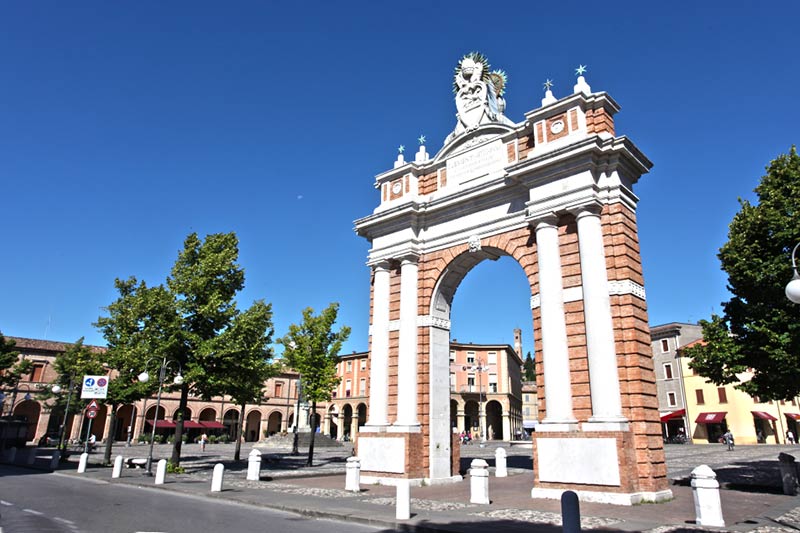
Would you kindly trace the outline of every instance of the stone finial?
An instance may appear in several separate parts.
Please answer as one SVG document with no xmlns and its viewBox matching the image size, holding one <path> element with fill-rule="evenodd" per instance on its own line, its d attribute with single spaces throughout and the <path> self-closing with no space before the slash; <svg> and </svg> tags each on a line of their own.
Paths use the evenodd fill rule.
<svg viewBox="0 0 800 533">
<path fill-rule="evenodd" d="M 545 95 L 541 102 L 542 106 L 545 106 L 553 103 L 557 101 L 552 92 L 552 88 L 554 84 L 551 79 L 547 79 L 543 84 L 545 91 Z"/>
<path fill-rule="evenodd" d="M 574 93 L 583 93 L 587 95 L 591 94 L 591 88 L 585 80 L 583 75 L 587 70 L 585 65 L 579 65 L 575 72 L 578 77 L 576 83 L 573 88 Z"/>
<path fill-rule="evenodd" d="M 400 145 L 398 148 L 398 155 L 396 160 L 394 163 L 394 168 L 397 168 L 406 164 L 403 153 L 404 153 L 405 149 L 405 145 Z"/>
</svg>

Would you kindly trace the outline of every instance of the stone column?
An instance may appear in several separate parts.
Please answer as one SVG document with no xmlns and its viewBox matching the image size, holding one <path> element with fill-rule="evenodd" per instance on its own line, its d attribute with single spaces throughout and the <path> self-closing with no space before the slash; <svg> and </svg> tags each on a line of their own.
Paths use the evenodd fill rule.
<svg viewBox="0 0 800 533">
<path fill-rule="evenodd" d="M 345 417 L 343 409 L 340 409 L 338 416 L 338 429 L 337 440 L 342 441 L 344 437 L 345 433 L 345 426 L 344 428 L 345 421 Z"/>
<path fill-rule="evenodd" d="M 511 441 L 513 436 L 512 432 L 511 419 L 509 413 L 505 413 L 502 415 L 503 441 Z"/>
<path fill-rule="evenodd" d="M 400 323 L 399 336 L 397 420 L 395 426 L 419 426 L 417 415 L 417 378 L 417 306 L 418 272 L 417 256 L 410 255 L 403 258 L 401 264 Z"/>
<path fill-rule="evenodd" d="M 541 306 L 541 320 L 544 375 L 547 415 L 538 429 L 542 431 L 563 431 L 575 429 L 576 420 L 573 415 L 569 360 L 563 298 L 563 286 L 557 220 L 555 214 L 539 221 L 536 226 L 536 234 L 539 268 L 539 286 Z"/>
<path fill-rule="evenodd" d="M 627 421 L 622 414 L 620 390 L 614 334 L 611 312 L 608 281 L 599 206 L 591 206 L 579 209 L 576 215 L 579 243 L 588 361 L 592 407 L 592 415 L 589 419 L 593 430 L 627 430 Z M 598 423 L 608 427 L 598 427 Z"/>
<path fill-rule="evenodd" d="M 389 343 L 389 322 L 390 272 L 387 263 L 380 263 L 374 267 L 373 308 L 371 355 L 370 382 L 370 404 L 368 426 L 388 426 L 388 365 Z"/>
<path fill-rule="evenodd" d="M 459 433 L 464 432 L 465 430 L 465 413 L 463 407 L 458 409 L 457 414 L 457 428 Z"/>
<path fill-rule="evenodd" d="M 324 435 L 326 435 L 330 436 L 331 430 L 331 416 L 332 416 L 330 412 L 326 412 L 323 422 L 323 426 L 322 430 L 321 430 Z"/>
<path fill-rule="evenodd" d="M 351 440 L 351 441 L 355 441 L 356 436 L 357 438 L 358 430 L 358 418 L 356 413 L 354 411 L 354 415 L 351 418 L 350 436 Z"/>
</svg>

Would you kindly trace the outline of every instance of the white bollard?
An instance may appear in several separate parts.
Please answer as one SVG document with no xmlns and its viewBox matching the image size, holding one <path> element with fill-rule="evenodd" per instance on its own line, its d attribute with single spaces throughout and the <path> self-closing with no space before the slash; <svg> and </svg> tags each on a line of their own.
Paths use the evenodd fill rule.
<svg viewBox="0 0 800 533">
<path fill-rule="evenodd" d="M 485 460 L 479 459 L 475 459 L 471 462 L 470 469 L 470 488 L 471 490 L 470 503 L 481 504 L 489 504 L 489 479 L 488 464 Z"/>
<path fill-rule="evenodd" d="M 30 448 L 28 451 L 28 455 L 26 460 L 26 464 L 28 465 L 32 465 L 35 463 L 37 456 L 38 448 Z"/>
<path fill-rule="evenodd" d="M 692 479 L 691 483 L 696 514 L 696 524 L 703 526 L 725 527 L 725 523 L 722 515 L 721 504 L 719 493 L 719 484 L 716 479 L 716 475 L 711 468 L 706 465 L 701 465 L 693 470 L 691 474 Z"/>
<path fill-rule="evenodd" d="M 396 520 L 406 520 L 410 519 L 410 483 L 408 479 L 398 479 L 396 489 Z"/>
<path fill-rule="evenodd" d="M 14 463 L 16 459 L 17 452 L 17 448 L 16 447 L 12 447 L 7 450 L 6 457 L 6 461 L 9 463 Z"/>
<path fill-rule="evenodd" d="M 211 492 L 221 492 L 223 485 L 224 469 L 224 465 L 220 463 L 215 465 L 213 470 Z"/>
<path fill-rule="evenodd" d="M 345 491 L 360 492 L 360 459 L 354 456 L 348 458 L 346 464 L 346 482 Z"/>
<path fill-rule="evenodd" d="M 115 460 L 112 472 L 112 479 L 120 478 L 122 470 L 123 464 L 123 456 L 119 455 L 115 459 Z"/>
<path fill-rule="evenodd" d="M 155 485 L 160 485 L 165 483 L 167 461 L 166 459 L 162 459 L 158 461 L 157 466 L 155 480 Z"/>
<path fill-rule="evenodd" d="M 52 453 L 50 464 L 50 470 L 55 470 L 58 466 L 60 461 L 61 455 L 60 451 L 56 450 Z"/>
<path fill-rule="evenodd" d="M 88 460 L 88 453 L 84 452 L 80 456 L 78 468 L 77 472 L 80 473 L 84 473 L 86 469 Z"/>
<path fill-rule="evenodd" d="M 495 476 L 499 478 L 508 476 L 507 467 L 507 454 L 505 448 L 497 448 L 495 455 L 496 465 Z"/>
<path fill-rule="evenodd" d="M 248 466 L 246 479 L 249 481 L 260 481 L 261 456 L 261 452 L 257 449 L 253 449 L 250 453 L 248 457 Z"/>
</svg>

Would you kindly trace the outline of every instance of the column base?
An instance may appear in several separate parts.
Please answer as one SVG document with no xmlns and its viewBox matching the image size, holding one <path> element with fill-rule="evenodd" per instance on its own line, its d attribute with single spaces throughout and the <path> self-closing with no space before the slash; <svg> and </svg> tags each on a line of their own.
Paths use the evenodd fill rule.
<svg viewBox="0 0 800 533">
<path fill-rule="evenodd" d="M 590 418 L 588 421 L 581 424 L 581 431 L 606 431 L 610 432 L 615 431 L 630 431 L 630 425 L 627 419 L 623 418 L 615 419 L 596 419 Z"/>
<path fill-rule="evenodd" d="M 421 426 L 417 424 L 413 425 L 394 425 L 387 427 L 386 432 L 391 433 L 421 433 Z"/>
<path fill-rule="evenodd" d="M 589 502 L 628 506 L 643 503 L 658 503 L 668 501 L 674 498 L 671 490 L 667 489 L 662 491 L 652 492 L 617 493 L 613 492 L 575 490 L 581 502 Z M 533 488 L 531 491 L 531 497 L 537 499 L 560 499 L 562 494 L 567 490 L 572 489 L 559 489 Z"/>
<path fill-rule="evenodd" d="M 360 427 L 359 433 L 386 433 L 389 426 L 388 424 L 384 425 L 370 425 L 368 424 Z"/>
<path fill-rule="evenodd" d="M 380 432 L 365 432 L 362 427 L 362 431 L 356 444 L 356 453 L 361 461 L 361 479 L 385 478 L 420 479 L 424 478 L 425 474 L 421 458 L 424 456 L 422 432 L 403 432 L 391 431 L 391 428 L 385 428 Z"/>
<path fill-rule="evenodd" d="M 536 426 L 536 432 L 577 432 L 579 429 L 579 424 L 577 420 L 573 421 L 554 421 L 550 422 L 546 420 Z"/>
</svg>

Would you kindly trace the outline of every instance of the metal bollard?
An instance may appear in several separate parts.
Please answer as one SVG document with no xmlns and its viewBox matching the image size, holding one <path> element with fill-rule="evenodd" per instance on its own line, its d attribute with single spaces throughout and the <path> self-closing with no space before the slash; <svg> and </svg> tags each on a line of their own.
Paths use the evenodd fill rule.
<svg viewBox="0 0 800 533">
<path fill-rule="evenodd" d="M 162 459 L 158 461 L 157 466 L 155 480 L 155 485 L 160 485 L 165 483 L 166 470 L 167 464 L 167 459 Z"/>
<path fill-rule="evenodd" d="M 260 471 L 262 458 L 261 457 L 261 452 L 255 448 L 251 450 L 251 451 L 248 457 L 248 466 L 246 478 L 249 481 L 260 481 Z"/>
<path fill-rule="evenodd" d="M 508 476 L 507 467 L 507 454 L 505 448 L 497 448 L 495 454 L 496 467 L 495 472 L 495 476 L 499 478 Z"/>
<path fill-rule="evenodd" d="M 346 465 L 346 482 L 345 491 L 360 492 L 360 459 L 357 457 L 348 457 Z"/>
<path fill-rule="evenodd" d="M 798 479 L 797 468 L 797 464 L 794 456 L 784 453 L 780 453 L 778 457 L 780 466 L 780 472 L 782 480 L 783 492 L 786 495 L 791 495 L 793 496 L 797 494 Z"/>
<path fill-rule="evenodd" d="M 483 504 L 489 504 L 489 479 L 488 464 L 485 460 L 479 459 L 475 459 L 471 462 L 470 469 L 470 488 L 471 490 L 470 503 Z"/>
<path fill-rule="evenodd" d="M 88 460 L 88 453 L 85 452 L 80 455 L 79 463 L 77 471 L 79 473 L 84 473 L 86 469 Z"/>
<path fill-rule="evenodd" d="M 410 519 L 410 484 L 408 479 L 399 479 L 396 488 L 396 520 L 406 520 Z"/>
<path fill-rule="evenodd" d="M 562 528 L 563 533 L 581 533 L 581 528 L 580 508 L 578 495 L 573 491 L 568 490 L 561 494 Z"/>
<path fill-rule="evenodd" d="M 56 450 L 57 451 L 54 451 L 51 457 L 50 466 L 50 470 L 56 470 L 59 464 L 61 458 L 61 454 L 60 451 Z"/>
<path fill-rule="evenodd" d="M 725 527 L 725 523 L 722 515 L 721 504 L 719 493 L 719 484 L 716 480 L 716 475 L 711 468 L 706 465 L 701 465 L 693 470 L 691 474 L 692 479 L 691 483 L 696 514 L 696 524 L 703 526 Z"/>
<path fill-rule="evenodd" d="M 221 492 L 223 485 L 224 469 L 224 465 L 220 463 L 215 465 L 213 470 L 211 492 Z"/>
<path fill-rule="evenodd" d="M 120 478 L 123 465 L 123 456 L 120 455 L 115 458 L 115 460 L 112 472 L 112 479 Z"/>
</svg>

